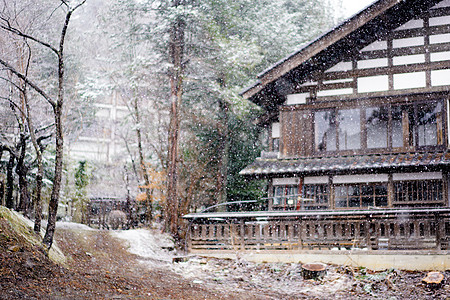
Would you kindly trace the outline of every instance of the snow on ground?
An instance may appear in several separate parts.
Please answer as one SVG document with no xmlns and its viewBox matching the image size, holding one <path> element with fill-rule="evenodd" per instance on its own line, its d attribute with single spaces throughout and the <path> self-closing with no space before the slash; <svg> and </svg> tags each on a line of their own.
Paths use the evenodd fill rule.
<svg viewBox="0 0 450 300">
<path fill-rule="evenodd" d="M 78 223 L 63 221 L 65 222 L 57 222 L 56 224 L 56 228 L 59 229 L 66 229 L 83 230 L 94 230 L 94 229 L 86 225 Z"/>
<path fill-rule="evenodd" d="M 127 241 L 129 247 L 128 252 L 141 256 L 145 260 L 149 260 L 167 262 L 171 262 L 174 255 L 165 249 L 174 248 L 174 244 L 169 235 L 161 233 L 157 231 L 144 229 L 132 229 L 130 230 L 112 231 L 113 236 Z"/>
</svg>

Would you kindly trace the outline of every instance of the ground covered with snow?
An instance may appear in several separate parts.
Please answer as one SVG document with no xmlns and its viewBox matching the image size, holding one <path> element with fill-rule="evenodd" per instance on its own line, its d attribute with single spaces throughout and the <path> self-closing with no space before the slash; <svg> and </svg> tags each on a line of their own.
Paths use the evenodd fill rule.
<svg viewBox="0 0 450 300">
<path fill-rule="evenodd" d="M 241 259 L 236 260 L 218 259 L 190 256 L 183 262 L 173 263 L 172 259 L 185 254 L 176 252 L 171 238 L 157 230 L 137 229 L 122 231 L 95 230 L 83 225 L 65 222 L 57 224 L 57 233 L 56 240 L 66 259 L 65 265 L 58 265 L 48 259 L 42 249 L 35 245 L 29 244 L 14 231 L 14 224 L 0 216 L 0 299 L 253 299 L 449 299 L 450 289 L 448 282 L 449 272 L 445 272 L 447 283 L 436 289 L 428 289 L 421 281 L 426 272 L 409 272 L 394 270 L 378 272 L 341 266 L 328 266 L 326 277 L 321 280 L 304 280 L 300 272 L 301 264 L 252 263 Z"/>
</svg>

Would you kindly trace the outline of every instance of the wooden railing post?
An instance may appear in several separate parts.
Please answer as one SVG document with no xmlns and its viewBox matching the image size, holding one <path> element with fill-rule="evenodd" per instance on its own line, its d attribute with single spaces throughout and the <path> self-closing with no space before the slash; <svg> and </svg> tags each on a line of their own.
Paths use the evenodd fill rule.
<svg viewBox="0 0 450 300">
<path fill-rule="evenodd" d="M 245 230 L 245 224 L 244 220 L 241 220 L 240 223 L 240 232 L 239 234 L 240 238 L 241 250 L 245 250 L 246 243 Z"/>
<path fill-rule="evenodd" d="M 441 233 L 442 227 L 443 219 L 437 211 L 434 215 L 435 217 L 435 223 L 436 229 L 435 227 L 436 241 L 436 248 L 437 250 L 441 250 L 441 246 L 442 240 L 441 241 L 442 231 Z"/>
<path fill-rule="evenodd" d="M 366 241 L 368 250 L 372 250 L 371 233 L 371 223 L 370 216 L 368 215 L 366 215 L 365 225 L 366 237 Z"/>
</svg>

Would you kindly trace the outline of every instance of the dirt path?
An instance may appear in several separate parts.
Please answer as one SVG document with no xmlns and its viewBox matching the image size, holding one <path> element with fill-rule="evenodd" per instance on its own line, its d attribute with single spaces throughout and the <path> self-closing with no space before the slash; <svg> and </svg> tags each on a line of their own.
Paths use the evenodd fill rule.
<svg viewBox="0 0 450 300">
<path fill-rule="evenodd" d="M 83 293 L 91 293 L 87 297 L 92 297 L 106 299 L 234 299 L 255 299 L 255 294 L 236 293 L 232 292 L 226 293 L 205 288 L 166 269 L 162 265 L 151 268 L 139 262 L 140 257 L 130 253 L 125 249 L 124 242 L 111 236 L 109 231 L 91 231 L 77 232 L 65 229 L 58 234 L 57 240 L 66 255 L 70 257 L 69 266 L 77 276 L 85 278 L 81 281 L 86 283 L 83 288 Z M 277 299 L 273 296 L 256 295 L 260 299 Z"/>
</svg>

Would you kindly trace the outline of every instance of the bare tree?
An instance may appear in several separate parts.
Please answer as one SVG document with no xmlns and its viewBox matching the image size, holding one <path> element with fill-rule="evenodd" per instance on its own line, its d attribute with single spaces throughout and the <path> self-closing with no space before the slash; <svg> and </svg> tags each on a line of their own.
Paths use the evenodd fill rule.
<svg viewBox="0 0 450 300">
<path fill-rule="evenodd" d="M 0 28 L 28 40 L 30 40 L 50 50 L 57 58 L 57 73 L 58 81 L 56 95 L 53 97 L 46 93 L 42 87 L 36 83 L 27 75 L 19 71 L 4 59 L 0 57 L 0 63 L 6 69 L 19 78 L 39 94 L 51 105 L 53 112 L 55 124 L 55 140 L 56 146 L 54 178 L 51 196 L 49 204 L 48 223 L 43 242 L 49 250 L 52 245 L 56 222 L 56 216 L 61 186 L 63 157 L 63 147 L 64 143 L 63 130 L 63 125 L 64 89 L 64 75 L 65 69 L 64 60 L 64 46 L 68 25 L 74 11 L 87 1 L 83 0 L 73 6 L 67 1 L 61 0 L 59 5 L 55 10 L 60 9 L 64 9 L 65 17 L 59 36 L 59 45 L 55 47 L 48 42 L 44 41 L 21 30 L 13 25 L 9 16 L 4 15 L 0 15 Z"/>
</svg>

